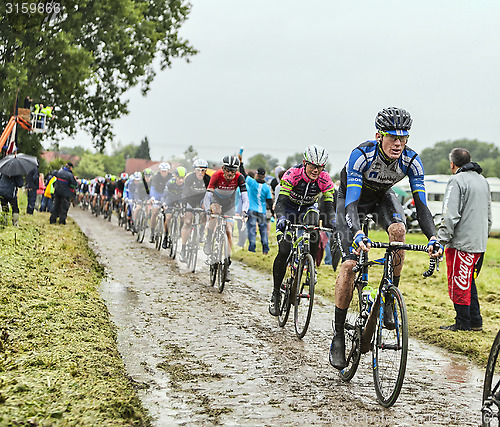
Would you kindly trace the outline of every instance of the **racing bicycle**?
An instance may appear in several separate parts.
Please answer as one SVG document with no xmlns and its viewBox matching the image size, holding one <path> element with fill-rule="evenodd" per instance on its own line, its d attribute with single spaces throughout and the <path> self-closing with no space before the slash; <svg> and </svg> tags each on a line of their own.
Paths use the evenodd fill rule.
<svg viewBox="0 0 500 427">
<path fill-rule="evenodd" d="M 186 247 L 187 253 L 187 265 L 189 270 L 194 273 L 196 268 L 197 259 L 201 232 L 200 231 L 200 223 L 201 215 L 204 215 L 205 210 L 201 208 L 187 208 L 186 211 L 188 212 L 192 212 L 193 216 L 190 228 L 190 232 Z"/>
<path fill-rule="evenodd" d="M 385 254 L 381 259 L 368 260 L 368 252 L 362 252 L 353 270 L 357 275 L 354 284 L 353 295 L 344 327 L 345 331 L 346 355 L 347 367 L 340 371 L 340 375 L 343 381 L 350 381 L 355 374 L 359 364 L 361 355 L 371 350 L 374 385 L 378 400 L 383 407 L 390 407 L 395 403 L 400 393 L 405 375 L 408 349 L 408 317 L 405 303 L 401 292 L 398 287 L 393 284 L 393 265 L 398 262 L 400 250 L 411 251 L 429 252 L 426 245 L 406 244 L 402 242 L 371 242 L 371 248 L 385 248 Z M 364 290 L 368 284 L 368 274 L 369 268 L 374 266 L 383 266 L 383 273 L 376 296 L 372 300 L 371 291 Z M 437 258 L 430 258 L 429 269 L 422 276 L 427 277 L 432 275 L 438 263 Z M 367 214 L 363 221 L 363 232 L 368 236 L 368 225 L 373 216 Z M 394 319 L 393 325 L 385 319 L 386 313 L 386 304 L 392 312 Z"/>
<path fill-rule="evenodd" d="M 302 339 L 306 333 L 310 322 L 313 307 L 316 278 L 315 260 L 310 252 L 310 245 L 311 233 L 315 231 L 322 231 L 331 232 L 331 228 L 325 228 L 311 225 L 293 224 L 287 222 L 282 238 L 289 239 L 292 244 L 292 248 L 288 257 L 286 267 L 286 271 L 280 289 L 280 303 L 278 315 L 278 322 L 280 327 L 284 327 L 287 322 L 292 305 L 294 308 L 294 321 L 295 331 L 298 338 Z"/>
<path fill-rule="evenodd" d="M 217 289 L 220 294 L 223 290 L 228 277 L 228 273 L 230 262 L 230 251 L 229 244 L 226 232 L 226 224 L 229 219 L 240 219 L 246 222 L 246 217 L 220 215 L 212 214 L 211 217 L 217 219 L 212 238 L 210 250 L 210 254 L 207 261 L 210 267 L 209 269 L 210 275 L 210 282 L 213 287 L 217 281 Z"/>
<path fill-rule="evenodd" d="M 496 336 L 491 348 L 487 364 L 483 389 L 482 423 L 483 427 L 500 426 L 500 366 L 498 366 L 500 351 L 500 330 Z"/>
</svg>

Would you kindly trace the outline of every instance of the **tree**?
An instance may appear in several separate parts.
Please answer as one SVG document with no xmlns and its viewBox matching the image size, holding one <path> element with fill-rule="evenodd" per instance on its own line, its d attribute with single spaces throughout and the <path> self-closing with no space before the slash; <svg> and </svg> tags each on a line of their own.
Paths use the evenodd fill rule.
<svg viewBox="0 0 500 427">
<path fill-rule="evenodd" d="M 145 137 L 141 142 L 139 146 L 136 151 L 135 156 L 137 158 L 151 160 L 150 153 L 149 141 L 147 137 Z"/>
<path fill-rule="evenodd" d="M 191 167 L 193 163 L 194 159 L 195 159 L 198 157 L 198 153 L 197 152 L 192 145 L 189 145 L 187 149 L 184 152 L 184 156 L 186 160 L 186 161 L 189 165 L 189 167 Z"/>
<path fill-rule="evenodd" d="M 294 155 L 290 156 L 287 157 L 285 164 L 285 168 L 287 169 L 293 166 L 298 164 L 302 164 L 303 157 L 303 153 L 295 153 Z"/>
<path fill-rule="evenodd" d="M 249 158 L 248 162 L 245 166 L 249 169 L 257 169 L 262 166 L 268 174 L 275 168 L 278 163 L 278 159 L 275 158 L 270 155 L 266 154 L 259 153 Z"/>
<path fill-rule="evenodd" d="M 104 164 L 104 155 L 99 153 L 100 154 L 91 154 L 89 153 L 82 157 L 77 167 L 75 167 L 75 174 L 82 178 L 91 179 L 97 176 L 105 176 L 106 170 Z"/>
<path fill-rule="evenodd" d="M 498 170 L 494 165 L 500 157 L 500 150 L 494 144 L 490 143 L 481 142 L 477 140 L 461 139 L 460 140 L 437 142 L 432 148 L 427 148 L 421 151 L 420 155 L 426 174 L 451 174 L 449 159 L 449 154 L 453 148 L 459 147 L 467 149 L 471 154 L 472 160 L 480 163 L 485 162 L 489 169 L 489 174 L 485 176 L 498 176 L 496 171 Z"/>
<path fill-rule="evenodd" d="M 106 144 L 112 137 L 112 121 L 127 113 L 127 100 L 122 99 L 125 92 L 132 87 L 141 84 L 143 93 L 148 91 L 155 74 L 153 59 L 159 59 L 161 69 L 172 66 L 172 58 L 183 58 L 187 60 L 197 52 L 178 34 L 190 11 L 190 3 L 186 0 L 68 0 L 58 3 L 42 0 L 37 3 L 27 2 L 28 7 L 37 4 L 44 5 L 43 11 L 47 11 L 50 5 L 50 13 L 28 13 L 2 13 L 0 20 L 0 125 L 5 126 L 12 112 L 12 105 L 19 87 L 20 100 L 29 95 L 37 102 L 54 107 L 54 118 L 50 120 L 48 135 L 52 139 L 61 138 L 62 134 L 73 135 L 79 127 L 91 133 L 95 148 L 102 152 Z M 60 13 L 54 14 L 53 9 L 56 4 L 61 8 Z"/>
</svg>

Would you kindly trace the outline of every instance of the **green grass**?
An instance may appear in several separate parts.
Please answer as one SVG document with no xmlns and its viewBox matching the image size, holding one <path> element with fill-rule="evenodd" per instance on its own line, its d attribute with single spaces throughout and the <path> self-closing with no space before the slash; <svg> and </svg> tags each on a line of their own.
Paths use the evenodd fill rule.
<svg viewBox="0 0 500 427">
<path fill-rule="evenodd" d="M 35 212 L 33 216 L 21 215 L 19 229 L 9 226 L 0 231 L 0 257 L 1 261 L 0 296 L 0 425 L 150 425 L 149 420 L 126 373 L 116 345 L 116 334 L 105 305 L 97 292 L 104 272 L 89 248 L 87 239 L 70 218 L 67 226 L 49 225 L 48 214 Z"/>
<path fill-rule="evenodd" d="M 428 268 L 428 256 L 419 252 L 407 252 L 400 285 L 408 309 L 410 334 L 415 337 L 459 354 L 463 354 L 481 366 L 485 366 L 491 345 L 500 327 L 500 279 L 497 272 L 500 265 L 500 239 L 490 237 L 482 270 L 476 281 L 483 320 L 483 332 L 451 332 L 438 329 L 440 325 L 448 325 L 454 323 L 455 313 L 452 302 L 449 298 L 445 262 L 441 263 L 439 271 L 429 278 L 423 278 L 422 273 Z M 276 235 L 273 230 L 269 236 L 270 250 L 266 257 L 260 252 L 253 253 L 236 247 L 233 258 L 272 275 L 272 266 L 277 252 Z M 318 269 L 318 281 L 316 292 L 330 300 L 332 304 L 332 317 L 334 305 L 334 292 L 336 275 L 331 266 L 321 265 Z M 406 243 L 423 244 L 428 242 L 423 234 L 407 234 Z M 372 283 L 378 285 L 382 268 L 374 267 L 369 271 Z M 371 231 L 370 238 L 374 241 L 387 241 L 387 234 L 380 231 Z M 383 250 L 373 250 L 369 252 L 372 259 L 383 255 Z M 261 249 L 258 238 L 257 250 Z"/>
</svg>

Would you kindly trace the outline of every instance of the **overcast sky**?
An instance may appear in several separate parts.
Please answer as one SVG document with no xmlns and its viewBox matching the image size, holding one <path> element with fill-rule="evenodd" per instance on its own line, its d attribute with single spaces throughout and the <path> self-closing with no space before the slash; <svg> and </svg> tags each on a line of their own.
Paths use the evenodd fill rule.
<svg viewBox="0 0 500 427">
<path fill-rule="evenodd" d="M 192 0 L 192 12 L 181 33 L 200 51 L 189 64 L 175 60 L 173 67 L 158 74 L 147 97 L 142 97 L 139 90 L 129 91 L 130 115 L 115 122 L 116 140 L 124 144 L 137 143 L 147 135 L 153 160 L 168 159 L 193 145 L 201 157 L 216 161 L 244 146 L 246 158 L 258 153 L 270 154 L 282 161 L 311 144 L 323 145 L 329 152 L 333 172 L 340 170 L 352 149 L 362 142 L 375 136 L 374 119 L 377 112 L 387 106 L 401 106 L 411 112 L 414 122 L 408 145 L 418 151 L 433 145 L 438 141 L 468 138 L 499 144 L 500 130 L 500 25 L 500 2 L 496 0 L 349 0 Z M 81 133 L 71 144 L 90 147 L 90 137 Z"/>
</svg>

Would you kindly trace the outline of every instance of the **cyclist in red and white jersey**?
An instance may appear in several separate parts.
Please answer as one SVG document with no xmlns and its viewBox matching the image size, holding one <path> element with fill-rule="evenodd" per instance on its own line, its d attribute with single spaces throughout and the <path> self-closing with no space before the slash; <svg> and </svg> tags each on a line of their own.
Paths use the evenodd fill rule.
<svg viewBox="0 0 500 427">
<path fill-rule="evenodd" d="M 239 172 L 240 164 L 239 159 L 235 156 L 224 156 L 222 163 L 222 168 L 213 173 L 209 182 L 204 202 L 204 206 L 208 214 L 219 214 L 231 216 L 235 215 L 235 194 L 238 187 L 240 189 L 242 200 L 242 213 L 246 215 L 249 206 L 249 202 L 245 182 L 245 176 L 243 168 L 240 169 L 243 173 Z M 207 236 L 204 248 L 204 252 L 208 255 L 210 252 L 212 237 L 216 222 L 216 218 L 211 218 L 208 223 L 207 232 Z M 226 224 L 226 232 L 231 250 L 232 248 L 232 232 L 234 225 L 234 220 L 229 218 Z"/>
</svg>

